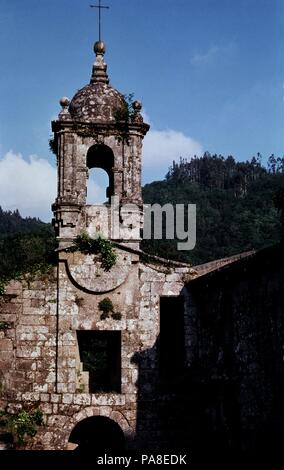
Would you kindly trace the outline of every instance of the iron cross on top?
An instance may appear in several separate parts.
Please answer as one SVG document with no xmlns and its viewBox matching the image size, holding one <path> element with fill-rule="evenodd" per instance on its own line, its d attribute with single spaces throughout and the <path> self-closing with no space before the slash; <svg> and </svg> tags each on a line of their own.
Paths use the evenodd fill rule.
<svg viewBox="0 0 284 470">
<path fill-rule="evenodd" d="M 101 9 L 109 9 L 109 6 L 107 6 L 101 5 L 101 0 L 98 0 L 99 4 L 97 5 L 90 5 L 91 8 L 95 8 L 99 9 L 99 41 L 101 41 Z"/>
</svg>

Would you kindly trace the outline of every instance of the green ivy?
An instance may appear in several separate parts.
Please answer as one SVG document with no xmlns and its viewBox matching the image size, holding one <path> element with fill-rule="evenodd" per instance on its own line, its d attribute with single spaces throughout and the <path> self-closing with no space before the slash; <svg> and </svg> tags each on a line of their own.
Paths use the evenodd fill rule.
<svg viewBox="0 0 284 470">
<path fill-rule="evenodd" d="M 9 281 L 6 277 L 0 277 L 0 296 L 4 295 L 6 286 Z"/>
<path fill-rule="evenodd" d="M 113 304 L 111 300 L 107 297 L 100 301 L 98 305 L 100 310 L 105 313 L 113 312 Z"/>
<path fill-rule="evenodd" d="M 53 137 L 52 136 L 49 140 L 49 148 L 50 152 L 57 156 L 58 147 L 57 138 Z"/>
<path fill-rule="evenodd" d="M 114 251 L 113 245 L 110 241 L 99 236 L 95 239 L 91 238 L 85 231 L 82 235 L 77 236 L 74 242 L 74 246 L 66 249 L 67 252 L 72 252 L 79 251 L 85 254 L 101 254 L 102 267 L 105 271 L 109 271 L 116 263 L 117 259 L 117 255 Z"/>
<path fill-rule="evenodd" d="M 128 124 L 134 114 L 133 103 L 133 99 L 134 95 L 135 94 L 131 93 L 127 95 L 123 95 L 123 106 L 115 110 L 114 114 L 115 120 L 116 118 L 117 123 L 119 123 L 123 122 L 124 124 Z"/>
<path fill-rule="evenodd" d="M 25 410 L 20 410 L 15 414 L 11 414 L 5 411 L 0 411 L 0 426 L 5 429 L 12 434 L 16 445 L 23 445 L 25 440 L 26 436 L 34 437 L 36 434 L 39 426 L 43 424 L 43 414 L 41 410 L 38 409 L 30 412 Z"/>
<path fill-rule="evenodd" d="M 135 94 L 131 93 L 127 95 L 123 95 L 123 105 L 118 108 L 114 111 L 114 115 L 116 122 L 117 127 L 120 131 L 120 136 L 118 136 L 118 141 L 124 141 L 129 146 L 129 125 L 135 113 L 133 106 L 133 98 Z"/>
<path fill-rule="evenodd" d="M 122 316 L 120 312 L 113 312 L 111 316 L 112 316 L 113 319 L 118 321 L 121 320 Z"/>
<path fill-rule="evenodd" d="M 100 301 L 98 305 L 100 310 L 104 313 L 101 314 L 101 320 L 104 320 L 108 318 L 111 312 L 111 317 L 115 320 L 121 320 L 122 315 L 121 314 L 120 312 L 114 312 L 114 307 L 112 302 L 110 298 L 107 297 Z"/>
<path fill-rule="evenodd" d="M 8 322 L 2 321 L 0 321 L 0 331 L 4 331 L 10 328 L 11 326 L 12 325 Z"/>
</svg>

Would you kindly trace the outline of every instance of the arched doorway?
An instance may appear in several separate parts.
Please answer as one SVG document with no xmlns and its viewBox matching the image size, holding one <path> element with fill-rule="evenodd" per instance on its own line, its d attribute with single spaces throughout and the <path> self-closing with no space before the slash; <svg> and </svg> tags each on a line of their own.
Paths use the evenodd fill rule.
<svg viewBox="0 0 284 470">
<path fill-rule="evenodd" d="M 113 152 L 110 147 L 103 144 L 95 144 L 89 148 L 86 158 L 86 164 L 89 170 L 96 169 L 100 169 L 105 171 L 108 177 L 108 185 L 106 189 L 106 198 L 110 201 L 111 196 L 114 195 L 114 180 L 113 176 L 114 156 Z M 88 190 L 90 194 L 90 187 L 88 184 Z M 89 176 L 94 176 L 93 171 Z M 87 195 L 87 199 L 89 199 L 88 194 Z M 99 183 L 99 181 L 96 182 Z"/>
<path fill-rule="evenodd" d="M 69 442 L 78 445 L 76 449 L 77 451 L 86 452 L 91 451 L 95 453 L 100 452 L 122 452 L 125 448 L 125 439 L 123 431 L 117 423 L 109 418 L 102 416 L 95 416 L 84 419 L 76 424 L 69 437 Z"/>
</svg>

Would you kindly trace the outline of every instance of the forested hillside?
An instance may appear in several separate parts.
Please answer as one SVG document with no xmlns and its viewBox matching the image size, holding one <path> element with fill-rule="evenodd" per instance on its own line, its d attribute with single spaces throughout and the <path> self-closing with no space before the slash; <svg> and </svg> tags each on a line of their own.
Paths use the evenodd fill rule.
<svg viewBox="0 0 284 470">
<path fill-rule="evenodd" d="M 267 168 L 261 165 L 261 159 L 260 154 L 246 162 L 236 162 L 232 156 L 225 157 L 205 153 L 203 157 L 190 160 L 181 159 L 179 163 L 174 162 L 167 174 L 164 181 L 155 182 L 145 185 L 143 189 L 144 203 L 158 203 L 162 205 L 168 203 L 197 204 L 197 241 L 195 249 L 191 251 L 178 251 L 176 247 L 176 240 L 155 241 L 151 240 L 144 240 L 142 244 L 144 250 L 162 256 L 190 262 L 196 264 L 231 255 L 254 248 L 258 249 L 279 242 L 281 231 L 280 216 L 274 204 L 274 196 L 280 188 L 284 186 L 284 158 L 276 158 L 273 154 L 268 160 Z"/>
<path fill-rule="evenodd" d="M 281 234 L 281 218 L 274 202 L 277 191 L 284 186 L 284 158 L 276 158 L 273 154 L 268 160 L 267 168 L 262 165 L 260 155 L 248 162 L 236 162 L 233 157 L 225 157 L 205 153 L 203 157 L 190 160 L 181 159 L 178 163 L 174 162 L 163 181 L 158 181 L 145 185 L 143 189 L 144 202 L 149 204 L 158 203 L 162 205 L 167 203 L 178 204 L 197 204 L 197 241 L 195 249 L 191 251 L 177 251 L 177 240 L 143 240 L 142 247 L 145 251 L 165 257 L 189 262 L 196 264 L 231 255 L 254 248 L 258 249 L 279 242 Z M 3 211 L 0 207 L 0 282 L 27 271 L 42 269 L 55 261 L 54 251 L 56 243 L 52 226 L 34 218 L 22 218 L 18 211 Z M 276 205 L 284 206 L 284 191 Z"/>
<path fill-rule="evenodd" d="M 27 272 L 34 272 L 38 270 L 45 271 L 55 260 L 54 251 L 56 244 L 53 230 L 51 224 L 44 223 L 38 219 L 32 218 L 22 218 L 17 210 L 13 212 L 9 211 L 3 211 L 0 206 L 0 292 L 7 280 Z"/>
<path fill-rule="evenodd" d="M 0 239 L 6 238 L 12 236 L 19 234 L 41 234 L 45 233 L 51 229 L 51 225 L 47 224 L 36 218 L 32 218 L 30 217 L 26 218 L 22 218 L 18 210 L 12 211 L 3 211 L 0 205 Z"/>
</svg>

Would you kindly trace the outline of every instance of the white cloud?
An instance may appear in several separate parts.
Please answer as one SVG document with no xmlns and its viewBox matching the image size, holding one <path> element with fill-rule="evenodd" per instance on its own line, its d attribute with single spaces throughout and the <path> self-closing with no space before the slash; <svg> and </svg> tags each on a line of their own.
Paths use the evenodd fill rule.
<svg viewBox="0 0 284 470">
<path fill-rule="evenodd" d="M 21 154 L 17 154 L 10 150 L 0 161 L 0 206 L 5 210 L 13 210 L 18 209 L 23 217 L 29 216 L 34 217 L 39 217 L 41 220 L 49 222 L 52 218 L 51 205 L 55 200 L 57 188 L 57 172 L 55 167 L 51 165 L 48 161 L 35 155 L 31 155 L 26 161 Z M 106 188 L 108 185 L 108 177 L 105 171 L 98 169 L 93 169 L 90 173 L 87 190 L 88 194 L 87 203 L 101 203 L 106 201 Z"/>
<path fill-rule="evenodd" d="M 52 216 L 50 206 L 54 202 L 56 195 L 56 168 L 51 165 L 48 161 L 35 155 L 31 155 L 26 161 L 21 154 L 17 154 L 10 150 L 0 161 L 0 205 L 5 210 L 11 210 L 18 209 L 23 217 L 29 216 L 38 217 L 46 221 L 50 221 Z"/>
<path fill-rule="evenodd" d="M 220 48 L 216 46 L 211 46 L 206 53 L 195 52 L 191 59 L 191 63 L 194 65 L 199 65 L 208 64 L 208 63 L 213 61 L 213 60 L 218 54 L 220 50 Z"/>
<path fill-rule="evenodd" d="M 172 163 L 173 160 L 177 160 L 181 157 L 189 158 L 195 155 L 201 155 L 203 151 L 201 144 L 190 137 L 181 132 L 170 129 L 166 130 L 156 130 L 154 129 L 149 131 L 144 140 L 142 165 L 146 168 L 154 168 L 161 167 L 163 175 L 167 170 L 168 166 Z"/>
<path fill-rule="evenodd" d="M 200 66 L 214 63 L 216 60 L 222 57 L 226 57 L 230 56 L 235 52 L 236 48 L 236 43 L 231 42 L 223 46 L 211 45 L 208 50 L 202 53 L 197 51 L 193 54 L 190 61 L 192 65 Z"/>
<path fill-rule="evenodd" d="M 38 217 L 44 221 L 50 221 L 52 217 L 51 204 L 55 201 L 57 186 L 57 170 L 48 161 L 35 155 L 31 155 L 28 159 L 24 159 L 22 154 L 11 151 L 0 158 L 0 206 L 5 210 L 13 210 L 18 209 L 23 217 Z M 142 164 L 149 176 L 147 179 L 151 181 L 155 178 L 163 178 L 169 166 L 173 160 L 178 160 L 181 156 L 189 158 L 195 155 L 201 155 L 203 151 L 201 144 L 181 132 L 170 129 L 166 130 L 153 130 L 149 131 L 144 140 Z M 108 184 L 108 175 L 102 170 L 96 169 L 90 173 L 87 203 L 99 203 L 106 201 L 105 189 Z"/>
</svg>

